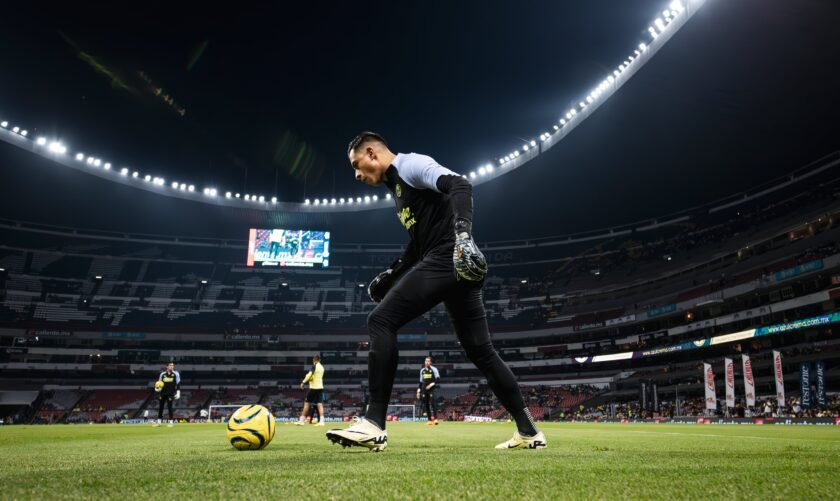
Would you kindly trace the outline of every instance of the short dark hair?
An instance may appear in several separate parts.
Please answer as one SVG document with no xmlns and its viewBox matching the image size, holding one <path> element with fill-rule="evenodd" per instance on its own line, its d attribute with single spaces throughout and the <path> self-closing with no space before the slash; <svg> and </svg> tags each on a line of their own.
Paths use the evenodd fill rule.
<svg viewBox="0 0 840 501">
<path fill-rule="evenodd" d="M 351 141 L 348 146 L 347 154 L 350 155 L 354 151 L 360 146 L 365 143 L 374 141 L 383 143 L 387 148 L 388 146 L 386 141 L 380 134 L 370 131 L 363 131 L 355 137 Z"/>
<path fill-rule="evenodd" d="M 313 358 L 313 360 L 318 361 L 320 361 L 321 358 L 320 355 L 314 355 Z"/>
</svg>

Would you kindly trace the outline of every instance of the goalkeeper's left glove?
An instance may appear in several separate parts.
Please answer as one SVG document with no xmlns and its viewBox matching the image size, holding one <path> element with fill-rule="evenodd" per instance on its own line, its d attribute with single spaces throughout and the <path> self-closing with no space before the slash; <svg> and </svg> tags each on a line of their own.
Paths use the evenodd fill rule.
<svg viewBox="0 0 840 501">
<path fill-rule="evenodd" d="M 176 400 L 180 399 L 180 390 L 177 390 L 174 396 L 175 401 Z"/>
<path fill-rule="evenodd" d="M 455 224 L 455 242 L 453 254 L 453 260 L 455 269 L 458 276 L 467 280 L 474 281 L 479 281 L 484 279 L 488 269 L 485 257 L 476 244 L 471 235 L 471 223 L 463 219 L 458 219 Z"/>
</svg>

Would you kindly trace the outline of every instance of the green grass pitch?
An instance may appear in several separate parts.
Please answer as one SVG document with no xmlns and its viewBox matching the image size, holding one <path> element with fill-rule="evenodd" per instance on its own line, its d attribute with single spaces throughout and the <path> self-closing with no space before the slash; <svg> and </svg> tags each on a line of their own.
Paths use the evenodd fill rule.
<svg viewBox="0 0 840 501">
<path fill-rule="evenodd" d="M 444 423 L 434 428 L 418 423 L 394 423 L 389 426 L 389 449 L 379 454 L 357 448 L 344 449 L 325 440 L 325 428 L 293 426 L 279 423 L 274 441 L 263 451 L 236 451 L 226 442 L 224 424 L 182 424 L 172 428 L 137 425 L 73 425 L 0 427 L 0 499 L 96 498 L 101 499 L 434 499 L 620 499 L 783 498 L 836 499 L 840 490 L 840 427 L 794 426 L 741 426 L 633 424 L 542 424 L 549 441 L 549 449 L 498 451 L 492 447 L 512 435 L 513 426 L 500 423 Z"/>
</svg>

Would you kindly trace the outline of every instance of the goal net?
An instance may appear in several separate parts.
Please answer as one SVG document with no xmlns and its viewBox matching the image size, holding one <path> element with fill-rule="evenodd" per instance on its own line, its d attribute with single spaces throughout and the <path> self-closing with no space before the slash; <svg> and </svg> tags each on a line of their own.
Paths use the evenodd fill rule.
<svg viewBox="0 0 840 501">
<path fill-rule="evenodd" d="M 416 406 L 407 404 L 393 404 L 388 406 L 387 411 L 387 417 L 395 416 L 399 420 L 408 420 L 415 421 L 417 420 L 416 413 Z"/>
<path fill-rule="evenodd" d="M 207 415 L 206 417 L 202 415 L 208 422 L 225 422 L 237 409 L 250 404 L 236 404 L 232 405 L 210 405 L 206 411 Z"/>
</svg>

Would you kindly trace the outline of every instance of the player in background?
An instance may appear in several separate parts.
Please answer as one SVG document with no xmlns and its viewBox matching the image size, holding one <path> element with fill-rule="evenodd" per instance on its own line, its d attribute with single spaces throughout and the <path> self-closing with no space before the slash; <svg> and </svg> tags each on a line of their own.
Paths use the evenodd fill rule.
<svg viewBox="0 0 840 501">
<path fill-rule="evenodd" d="M 428 417 L 427 425 L 438 425 L 436 409 L 435 392 L 438 387 L 440 380 L 440 376 L 438 370 L 432 364 L 432 358 L 426 357 L 423 368 L 421 368 L 419 378 L 419 383 L 417 391 L 417 399 L 422 399 L 423 409 Z"/>
<path fill-rule="evenodd" d="M 160 373 L 158 381 L 163 382 L 163 387 L 155 390 L 160 393 L 159 398 L 159 407 L 158 418 L 153 426 L 157 427 L 161 426 L 163 416 L 164 404 L 168 407 L 169 418 L 168 427 L 172 427 L 174 424 L 173 401 L 180 399 L 180 382 L 181 380 L 179 372 L 174 370 L 174 362 L 169 362 L 166 366 L 166 370 Z"/>
<path fill-rule="evenodd" d="M 320 355 L 315 355 L 312 360 L 313 366 L 299 386 L 302 390 L 308 382 L 309 389 L 305 398 L 303 410 L 296 425 L 304 425 L 306 416 L 309 415 L 310 405 L 316 405 L 319 415 L 317 426 L 324 426 L 325 418 L 323 400 L 324 402 L 324 389 L 323 382 L 324 368 L 320 361 Z"/>
</svg>

